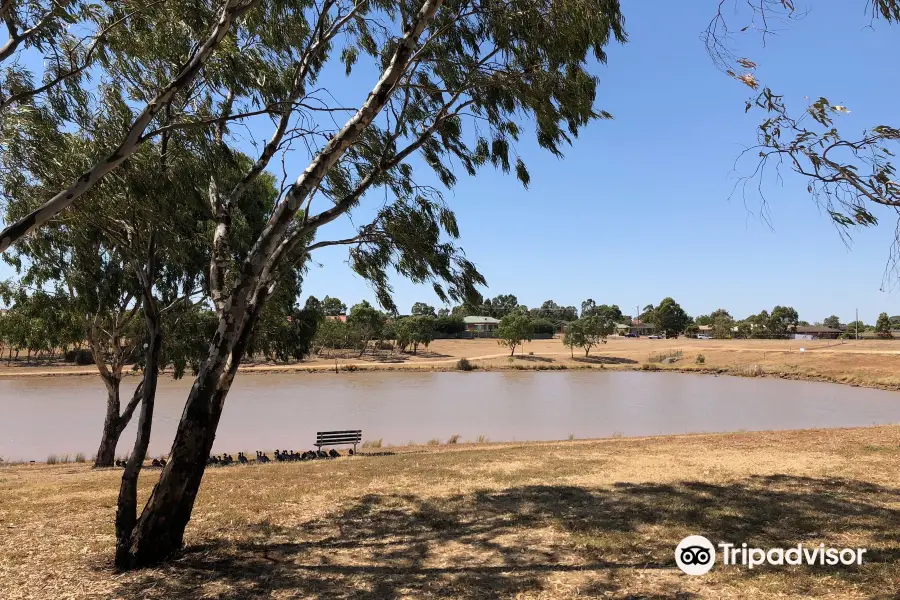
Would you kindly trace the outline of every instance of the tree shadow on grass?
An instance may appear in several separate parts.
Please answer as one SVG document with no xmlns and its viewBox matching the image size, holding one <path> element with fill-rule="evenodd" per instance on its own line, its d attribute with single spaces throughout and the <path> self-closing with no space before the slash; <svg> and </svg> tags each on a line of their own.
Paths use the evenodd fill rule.
<svg viewBox="0 0 900 600">
<path fill-rule="evenodd" d="M 523 360 L 533 362 L 539 362 L 550 363 L 555 362 L 553 358 L 541 356 L 533 355 L 516 355 L 513 357 L 517 360 Z"/>
<path fill-rule="evenodd" d="M 579 357 L 577 356 L 572 359 L 578 362 L 596 364 L 638 364 L 638 361 L 629 358 L 610 356 L 595 356 Z"/>
<path fill-rule="evenodd" d="M 366 495 L 322 518 L 292 527 L 265 520 L 241 531 L 237 539 L 215 539 L 191 547 L 161 571 L 140 572 L 124 578 L 113 596 L 128 599 L 198 597 L 237 598 L 299 597 L 323 599 L 444 598 L 513 598 L 524 595 L 632 598 L 682 600 L 698 597 L 683 588 L 691 582 L 674 567 L 674 546 L 685 536 L 698 533 L 711 539 L 762 548 L 793 547 L 799 543 L 843 547 L 866 539 L 870 546 L 863 567 L 766 567 L 753 570 L 717 564 L 706 583 L 714 598 L 717 589 L 738 590 L 743 582 L 764 593 L 788 597 L 849 590 L 877 599 L 896 598 L 900 556 L 896 538 L 900 517 L 900 490 L 853 480 L 780 476 L 751 477 L 725 485 L 686 481 L 670 484 L 619 484 L 602 489 L 560 485 L 537 485 L 427 499 L 412 494 Z"/>
</svg>

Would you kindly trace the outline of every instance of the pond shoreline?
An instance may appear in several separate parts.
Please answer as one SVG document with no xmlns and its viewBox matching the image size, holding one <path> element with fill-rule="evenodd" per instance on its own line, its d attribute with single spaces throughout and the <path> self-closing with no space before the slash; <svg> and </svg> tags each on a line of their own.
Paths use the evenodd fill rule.
<svg viewBox="0 0 900 600">
<path fill-rule="evenodd" d="M 537 371 L 607 371 L 662 372 L 752 378 L 765 378 L 826 383 L 896 392 L 900 390 L 900 383 L 887 383 L 876 381 L 860 381 L 846 380 L 846 376 L 827 375 L 819 373 L 801 373 L 744 366 L 736 367 L 695 367 L 672 364 L 645 363 L 639 366 L 615 364 L 544 365 L 540 364 L 479 364 L 476 359 L 472 359 L 472 372 Z M 464 372 L 457 368 L 454 361 L 417 362 L 399 365 L 380 363 L 340 363 L 337 368 L 323 364 L 251 365 L 240 368 L 239 373 L 260 374 L 295 374 L 299 373 L 320 374 L 398 372 L 418 373 L 423 372 Z M 88 377 L 98 375 L 96 370 L 80 370 L 48 369 L 36 366 L 9 372 L 0 372 L 0 379 L 56 378 L 63 377 Z M 130 371 L 123 374 L 127 378 L 138 377 L 138 372 Z M 164 370 L 164 375 L 172 375 L 172 370 Z M 187 373 L 186 378 L 193 376 Z"/>
</svg>

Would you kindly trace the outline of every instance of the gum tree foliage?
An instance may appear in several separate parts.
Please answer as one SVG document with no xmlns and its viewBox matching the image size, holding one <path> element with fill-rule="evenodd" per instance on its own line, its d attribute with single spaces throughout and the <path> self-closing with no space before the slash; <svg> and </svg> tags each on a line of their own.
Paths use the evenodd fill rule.
<svg viewBox="0 0 900 600">
<path fill-rule="evenodd" d="M 893 338 L 890 320 L 887 313 L 881 312 L 876 322 L 875 329 L 876 337 L 884 339 L 889 339 Z"/>
<path fill-rule="evenodd" d="M 769 316 L 768 325 L 768 331 L 775 336 L 785 336 L 795 332 L 799 322 L 799 317 L 797 312 L 793 307 L 785 306 L 775 306 Z"/>
<path fill-rule="evenodd" d="M 347 310 L 347 306 L 337 298 L 333 298 L 327 295 L 320 304 L 325 316 L 336 316 L 345 315 Z"/>
<path fill-rule="evenodd" d="M 848 335 L 854 338 L 858 330 L 859 334 L 860 333 L 874 329 L 874 327 L 866 324 L 862 321 L 853 321 L 848 323 L 845 330 L 845 335 Z"/>
<path fill-rule="evenodd" d="M 528 315 L 521 311 L 516 311 L 508 314 L 501 319 L 497 330 L 498 343 L 510 349 L 510 356 L 514 355 L 516 348 L 522 344 L 533 339 L 534 331 L 534 324 Z"/>
<path fill-rule="evenodd" d="M 429 315 L 421 315 L 398 319 L 393 322 L 391 330 L 398 350 L 402 352 L 406 351 L 411 345 L 413 354 L 417 354 L 418 345 L 423 345 L 426 349 L 437 335 L 436 327 L 437 319 Z"/>
<path fill-rule="evenodd" d="M 556 330 L 554 323 L 548 319 L 540 318 L 532 319 L 535 334 L 542 334 L 546 335 L 548 334 L 552 335 Z"/>
<path fill-rule="evenodd" d="M 112 466 L 118 441 L 144 395 L 141 384 L 123 406 L 119 390 L 126 366 L 135 361 L 140 369 L 147 366 L 149 341 L 143 324 L 146 292 L 158 306 L 160 339 L 165 341 L 153 372 L 171 365 L 179 378 L 189 364 L 196 371 L 214 328 L 200 326 L 195 305 L 203 300 L 209 253 L 205 237 L 213 226 L 205 193 L 195 182 L 208 179 L 210 172 L 230 171 L 235 178 L 239 163 L 249 164 L 249 159 L 240 156 L 199 158 L 183 139 L 167 135 L 157 142 L 148 142 L 107 181 L 88 192 L 77 206 L 63 216 L 55 217 L 3 256 L 17 270 L 22 284 L 35 287 L 53 286 L 67 294 L 77 311 L 71 317 L 85 328 L 85 338 L 107 392 L 105 421 L 95 462 L 96 467 Z M 19 120 L 29 127 L 2 132 L 11 145 L 0 157 L 0 179 L 5 199 L 5 217 L 12 220 L 33 210 L 47 190 L 56 189 L 83 170 L 118 131 L 117 120 L 129 114 L 121 105 L 117 111 L 94 116 L 84 132 L 61 132 L 54 126 L 55 114 L 46 107 L 36 107 Z M 234 249 L 246 252 L 252 231 L 261 229 L 265 209 L 277 196 L 272 176 L 257 179 L 234 214 L 240 234 Z M 189 332 L 203 337 L 186 337 Z"/>
<path fill-rule="evenodd" d="M 150 140 L 176 130 L 201 155 L 223 155 L 242 124 L 252 119 L 268 127 L 269 135 L 256 146 L 252 163 L 236 181 L 214 174 L 204 182 L 215 226 L 206 239 L 210 248 L 208 287 L 219 320 L 183 410 L 170 457 L 139 519 L 117 522 L 117 564 L 121 568 L 157 563 L 180 549 L 225 400 L 264 307 L 287 270 L 294 270 L 321 246 L 347 245 L 351 268 L 370 283 L 380 305 L 393 312 L 389 271 L 433 287 L 441 301 L 473 302 L 484 279 L 454 243 L 460 231 L 438 188 L 417 181 L 424 166 L 444 188 L 453 186 L 460 171 L 472 175 L 485 166 L 513 173 L 527 187 L 531 176 L 514 149 L 533 123 L 535 141 L 557 157 L 587 123 L 610 115 L 593 106 L 598 80 L 588 72 L 588 60 L 605 60 L 604 47 L 613 39 L 624 41 L 623 20 L 616 0 L 515 0 L 492 2 L 431 0 L 294 2 L 289 0 L 222 0 L 221 4 L 172 1 L 145 7 L 110 30 L 93 68 L 104 83 L 80 105 L 66 96 L 54 111 L 64 127 L 80 127 L 79 120 L 112 107 L 129 113 L 104 153 L 64 187 L 42 193 L 43 203 L 0 232 L 0 251 L 40 227 L 118 169 Z M 234 212 L 248 188 L 266 170 L 282 173 L 281 195 L 245 256 L 236 256 Z M 367 60 L 378 73 L 352 106 L 339 105 L 316 81 L 325 64 L 341 62 L 349 75 L 360 60 Z M 329 225 L 371 198 L 376 203 L 373 219 L 356 225 L 356 234 L 348 238 L 329 237 Z M 304 165 L 294 166 L 280 159 L 293 148 L 292 161 L 305 153 Z"/>
<path fill-rule="evenodd" d="M 605 321 L 612 321 L 616 323 L 623 322 L 624 317 L 618 305 L 605 305 L 607 304 L 597 305 L 591 298 L 582 303 L 582 308 L 581 317 L 590 317 L 594 316 L 599 317 Z"/>
<path fill-rule="evenodd" d="M 500 319 L 514 311 L 520 307 L 516 296 L 511 294 L 500 294 L 493 298 L 485 299 L 481 308 L 481 313 L 475 316 L 488 316 Z"/>
<path fill-rule="evenodd" d="M 736 189 L 746 197 L 748 192 L 759 193 L 764 215 L 768 214 L 761 183 L 769 176 L 780 182 L 783 170 L 799 174 L 812 199 L 830 218 L 847 244 L 855 230 L 877 225 L 883 215 L 894 216 L 900 211 L 900 188 L 895 155 L 900 144 L 900 123 L 875 123 L 861 131 L 850 131 L 841 120 L 853 108 L 834 102 L 826 96 L 810 95 L 805 107 L 799 106 L 756 78 L 756 60 L 773 59 L 767 56 L 747 57 L 739 55 L 741 35 L 761 36 L 763 43 L 777 28 L 781 36 L 790 35 L 785 25 L 804 16 L 807 6 L 794 0 L 723 0 L 704 35 L 707 49 L 716 66 L 729 76 L 750 87 L 755 95 L 746 101 L 745 110 L 761 113 L 764 119 L 758 127 L 756 142 L 741 154 L 735 166 L 741 175 Z M 860 27 L 895 26 L 900 20 L 900 0 L 859 0 L 861 14 Z M 900 222 L 898 218 L 894 241 L 886 268 L 884 282 L 896 283 L 900 256 Z"/>
<path fill-rule="evenodd" d="M 435 309 L 431 306 L 423 302 L 415 302 L 412 307 L 410 314 L 413 316 L 437 316 Z"/>
<path fill-rule="evenodd" d="M 286 273 L 263 310 L 248 347 L 248 355 L 253 356 L 259 355 L 267 360 L 281 363 L 300 360 L 309 354 L 320 324 L 325 319 L 315 302 L 310 302 L 302 309 L 296 308 L 296 302 L 299 295 L 302 281 L 296 273 Z M 214 333 L 214 326 L 206 335 L 196 338 L 205 343 Z M 211 315 L 215 316 L 215 311 L 208 311 Z M 202 351 L 196 356 L 203 356 Z"/>
<path fill-rule="evenodd" d="M 40 359 L 51 358 L 58 351 L 65 355 L 70 347 L 80 348 L 84 340 L 84 322 L 79 317 L 77 306 L 66 294 L 42 289 L 29 289 L 24 286 L 7 283 L 0 284 L 0 300 L 9 307 L 0 317 L 0 354 L 5 349 L 7 353 L 7 364 L 11 363 L 14 354 L 17 359 L 22 351 L 30 361 L 32 357 Z"/>
<path fill-rule="evenodd" d="M 418 346 L 423 346 L 426 350 L 435 337 L 436 333 L 435 327 L 436 323 L 435 317 L 428 315 L 421 315 L 404 319 L 401 321 L 407 329 L 408 341 L 413 349 L 413 354 L 417 354 Z"/>
<path fill-rule="evenodd" d="M 615 321 L 598 316 L 583 316 L 577 320 L 569 323 L 563 337 L 563 344 L 571 350 L 574 357 L 574 348 L 582 348 L 585 352 L 585 357 L 589 356 L 590 349 L 604 342 L 607 337 L 615 331 Z"/>
<path fill-rule="evenodd" d="M 710 314 L 712 329 L 712 334 L 715 339 L 726 339 L 732 337 L 734 322 L 732 315 L 726 310 L 721 308 L 714 311 Z"/>
<path fill-rule="evenodd" d="M 326 317 L 319 322 L 313 341 L 313 347 L 315 352 L 329 356 L 333 354 L 336 349 L 344 349 L 358 346 L 357 342 L 354 336 L 354 332 L 346 322 L 336 319 L 331 319 Z"/>
<path fill-rule="evenodd" d="M 549 320 L 554 323 L 565 323 L 576 320 L 578 317 L 577 309 L 573 306 L 564 307 L 551 300 L 546 300 L 540 307 L 531 310 L 532 317 L 536 319 L 540 318 Z"/>
<path fill-rule="evenodd" d="M 839 317 L 835 315 L 830 315 L 823 320 L 823 325 L 830 328 L 836 329 L 840 329 L 841 325 Z"/>
<path fill-rule="evenodd" d="M 359 356 L 363 355 L 368 346 L 369 342 L 383 339 L 383 331 L 386 319 L 385 315 L 374 307 L 368 302 L 364 300 L 353 306 L 347 318 L 347 323 L 352 331 L 352 336 L 357 342 L 359 346 Z"/>
<path fill-rule="evenodd" d="M 659 305 L 649 311 L 645 310 L 649 314 L 647 321 L 656 327 L 657 332 L 665 333 L 666 337 L 676 337 L 683 332 L 690 323 L 691 319 L 678 303 L 668 296 L 660 302 Z"/>
<path fill-rule="evenodd" d="M 435 334 L 437 336 L 454 337 L 466 331 L 465 323 L 462 317 L 446 315 L 436 317 L 434 324 Z"/>
</svg>

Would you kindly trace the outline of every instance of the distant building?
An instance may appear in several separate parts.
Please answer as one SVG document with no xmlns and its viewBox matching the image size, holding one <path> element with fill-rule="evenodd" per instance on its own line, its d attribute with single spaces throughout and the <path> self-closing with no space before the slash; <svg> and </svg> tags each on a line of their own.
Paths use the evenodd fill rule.
<svg viewBox="0 0 900 600">
<path fill-rule="evenodd" d="M 642 322 L 641 320 L 633 319 L 630 324 L 616 324 L 616 330 L 619 335 L 633 334 L 640 336 L 650 335 L 654 333 L 656 327 L 651 324 Z"/>
<path fill-rule="evenodd" d="M 466 331 L 475 332 L 485 332 L 494 331 L 499 325 L 500 321 L 494 318 L 485 316 L 468 316 L 463 319 L 466 327 Z"/>
<path fill-rule="evenodd" d="M 794 334 L 794 339 L 836 339 L 844 332 L 840 330 L 824 326 L 807 326 L 797 325 Z"/>
</svg>

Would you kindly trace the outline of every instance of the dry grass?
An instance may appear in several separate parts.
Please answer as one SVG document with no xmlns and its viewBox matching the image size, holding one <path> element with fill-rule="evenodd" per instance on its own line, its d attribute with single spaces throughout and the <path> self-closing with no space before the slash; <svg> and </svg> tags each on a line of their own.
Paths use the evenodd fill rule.
<svg viewBox="0 0 900 600">
<path fill-rule="evenodd" d="M 900 426 L 840 430 L 779 432 L 480 446 L 466 445 L 408 448 L 391 453 L 323 461 L 209 469 L 187 532 L 185 554 L 161 568 L 117 575 L 109 567 L 113 544 L 112 526 L 119 470 L 93 470 L 82 464 L 0 467 L 0 588 L 4 599 L 119 598 L 128 600 L 188 598 L 520 598 L 719 599 L 795 597 L 893 599 L 900 593 L 900 488 Z M 721 540 L 767 547 L 820 544 L 869 548 L 862 567 L 767 567 L 751 571 L 718 565 L 706 577 L 687 577 L 674 567 L 673 548 L 682 537 L 694 533 Z M 159 472 L 148 471 L 141 479 L 142 501 Z"/>
</svg>

